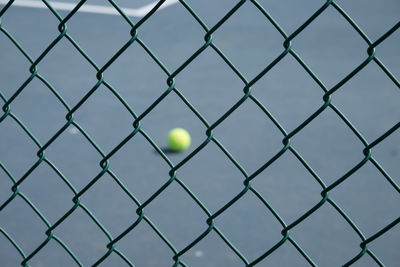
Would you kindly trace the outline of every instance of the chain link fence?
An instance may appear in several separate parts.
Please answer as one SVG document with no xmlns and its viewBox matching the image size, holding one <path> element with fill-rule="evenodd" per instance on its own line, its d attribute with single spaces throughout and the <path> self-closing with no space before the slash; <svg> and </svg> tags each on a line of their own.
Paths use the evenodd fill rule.
<svg viewBox="0 0 400 267">
<path fill-rule="evenodd" d="M 288 244 L 311 266 L 319 265 L 300 242 L 290 233 L 321 208 L 330 205 L 359 238 L 359 252 L 351 258 L 340 260 L 344 266 L 349 266 L 363 258 L 368 257 L 381 267 L 384 263 L 371 247 L 375 240 L 390 233 L 400 222 L 399 214 L 394 215 L 395 219 L 372 234 L 366 235 L 329 194 L 369 163 L 380 173 L 383 182 L 390 186 L 392 191 L 399 195 L 400 190 L 395 178 L 383 168 L 374 156 L 374 149 L 390 136 L 399 131 L 400 121 L 394 124 L 374 140 L 368 141 L 363 135 L 332 101 L 337 92 L 369 65 L 373 64 L 381 70 L 396 88 L 400 88 L 399 80 L 377 55 L 376 49 L 384 44 L 388 38 L 398 32 L 400 21 L 380 34 L 378 38 L 370 39 L 350 16 L 333 0 L 326 1 L 316 8 L 311 16 L 292 32 L 287 32 L 262 4 L 255 0 L 232 2 L 232 7 L 212 26 L 207 25 L 188 1 L 180 0 L 176 3 L 188 13 L 204 31 L 204 41 L 198 44 L 198 49 L 175 69 L 169 69 L 142 39 L 142 28 L 166 1 L 159 1 L 135 23 L 116 2 L 109 0 L 110 4 L 129 27 L 130 31 L 125 34 L 130 39 L 113 54 L 105 55 L 109 59 L 103 64 L 96 63 L 68 30 L 69 21 L 86 5 L 85 0 L 78 3 L 64 17 L 54 8 L 52 2 L 42 0 L 47 8 L 58 21 L 54 28 L 58 30 L 58 34 L 37 57 L 33 56 L 5 26 L 5 16 L 15 1 L 9 1 L 0 9 L 0 25 L 1 37 L 17 49 L 29 65 L 29 74 L 23 83 L 8 96 L 0 90 L 3 112 L 0 118 L 0 132 L 5 121 L 12 120 L 36 146 L 35 162 L 20 176 L 16 176 L 3 161 L 8 151 L 0 151 L 1 179 L 12 182 L 6 197 L 4 191 L 0 205 L 0 216 L 7 216 L 6 209 L 18 199 L 23 200 L 40 220 L 45 227 L 46 236 L 34 250 L 25 250 L 21 241 L 17 241 L 7 229 L 0 225 L 1 239 L 10 244 L 20 254 L 22 266 L 29 266 L 33 259 L 43 252 L 50 243 L 56 242 L 63 252 L 78 266 L 84 265 L 76 252 L 85 248 L 69 246 L 57 233 L 58 227 L 69 223 L 69 217 L 82 210 L 109 241 L 99 246 L 106 247 L 106 253 L 90 265 L 96 266 L 106 264 L 108 257 L 118 257 L 128 266 L 135 266 L 135 258 L 119 249 L 119 243 L 128 235 L 146 224 L 156 236 L 157 240 L 167 246 L 172 255 L 169 262 L 164 262 L 161 266 L 190 266 L 183 258 L 196 246 L 210 235 L 216 234 L 226 247 L 239 259 L 242 266 L 263 266 L 263 261 Z M 324 15 L 328 8 L 334 9 L 363 40 L 367 46 L 364 59 L 350 72 L 333 85 L 328 88 L 296 51 L 295 39 L 315 20 Z M 267 62 L 262 70 L 251 78 L 245 76 L 213 40 L 218 31 L 244 4 L 253 6 L 283 39 L 281 52 L 272 62 Z M 331 110 L 362 144 L 362 149 L 358 152 L 363 158 L 331 183 L 327 183 L 292 144 L 293 139 L 326 110 Z M 324 93 L 318 108 L 291 131 L 287 130 L 252 91 L 253 87 L 273 69 L 278 68 L 281 60 L 291 57 Z M 203 115 L 203 110 L 196 108 L 176 84 L 180 74 L 197 58 L 210 49 L 218 56 L 242 83 L 242 96 L 211 124 Z M 281 149 L 270 158 L 262 159 L 263 164 L 254 171 L 248 172 L 215 134 L 220 125 L 245 103 L 254 103 L 267 121 L 272 122 L 281 135 Z M 287 222 L 253 183 L 259 179 L 264 179 L 261 174 L 287 154 L 292 154 L 320 187 L 320 200 L 295 220 Z M 137 44 L 166 76 L 165 87 L 158 97 L 139 114 L 119 92 L 119 88 L 113 87 L 104 74 L 133 44 Z M 171 159 L 172 155 L 142 127 L 142 122 L 170 95 L 176 96 L 206 128 L 201 142 L 175 164 Z M 251 194 L 263 205 L 265 211 L 281 225 L 281 239 L 270 247 L 262 248 L 263 252 L 251 259 L 236 245 L 216 222 L 219 217 Z M 194 188 L 188 186 L 180 176 L 180 170 L 196 160 L 196 156 L 212 144 L 216 145 L 218 149 L 242 177 L 242 181 L 234 181 L 242 186 L 235 196 L 212 212 L 202 199 L 194 193 Z M 172 186 L 178 186 L 193 200 L 207 217 L 203 222 L 204 230 L 183 247 L 178 248 L 158 226 L 146 212 L 146 208 Z M 144 201 L 140 201 L 113 170 L 112 160 L 116 154 L 134 140 L 148 143 L 168 166 L 163 184 L 154 190 Z M 109 151 L 101 148 L 74 116 L 98 90 L 107 90 L 131 116 L 130 132 Z M 63 98 L 63 94 L 46 79 L 46 74 L 40 71 L 41 64 L 61 41 L 67 41 L 94 70 L 96 81 L 86 93 L 73 105 Z M 66 110 L 62 126 L 42 143 L 30 129 L 13 111 L 13 104 L 33 81 L 40 81 Z M 97 162 L 100 167 L 98 173 L 79 190 L 69 177 L 63 173 L 46 153 L 71 126 L 101 157 Z M 119 187 L 118 194 L 127 196 L 137 207 L 125 212 L 135 213 L 135 217 L 127 228 L 117 234 L 111 234 L 109 230 L 82 199 L 94 186 L 107 176 Z M 73 195 L 68 211 L 51 223 L 46 214 L 24 193 L 23 186 L 31 178 L 33 171 L 44 165 L 50 167 L 53 173 Z M 37 185 L 46 191 L 47 184 Z M 398 147 L 400 143 L 391 143 L 392 147 Z M 245 232 L 250 229 L 237 229 Z"/>
</svg>

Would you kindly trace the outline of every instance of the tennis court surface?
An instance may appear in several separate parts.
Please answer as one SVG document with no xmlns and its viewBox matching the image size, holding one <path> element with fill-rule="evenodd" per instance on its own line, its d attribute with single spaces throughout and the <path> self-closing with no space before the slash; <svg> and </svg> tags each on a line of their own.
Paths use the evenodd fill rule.
<svg viewBox="0 0 400 267">
<path fill-rule="evenodd" d="M 400 4 L 397 0 L 373 1 L 294 1 L 169 0 L 165 1 L 73 1 L 0 0 L 0 231 L 0 266 L 192 266 L 397 266 L 400 259 L 398 248 L 400 244 L 400 52 Z M 178 126 L 191 133 L 192 145 L 182 153 L 172 153 L 167 146 L 167 133 Z"/>
</svg>

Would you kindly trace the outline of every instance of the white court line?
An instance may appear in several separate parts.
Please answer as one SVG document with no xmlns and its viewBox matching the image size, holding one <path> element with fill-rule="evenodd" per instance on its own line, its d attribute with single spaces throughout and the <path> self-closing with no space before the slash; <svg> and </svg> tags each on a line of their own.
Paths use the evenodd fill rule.
<svg viewBox="0 0 400 267">
<path fill-rule="evenodd" d="M 100 14 L 115 15 L 120 15 L 116 9 L 111 6 L 107 6 L 95 5 L 84 4 L 78 11 L 83 12 Z M 136 9 L 130 8 L 121 8 L 127 16 L 136 17 L 142 17 L 146 15 L 158 2 L 156 1 Z M 47 9 L 47 7 L 42 1 L 28 0 L 15 0 L 12 5 L 15 6 L 27 7 L 36 8 L 42 8 Z M 57 10 L 70 11 L 77 5 L 73 3 L 71 3 L 48 1 L 53 8 Z M 166 0 L 159 8 L 158 10 L 165 8 L 178 2 L 180 0 Z M 2 4 L 4 5 L 8 3 L 8 0 L 0 0 L 0 5 Z"/>
</svg>

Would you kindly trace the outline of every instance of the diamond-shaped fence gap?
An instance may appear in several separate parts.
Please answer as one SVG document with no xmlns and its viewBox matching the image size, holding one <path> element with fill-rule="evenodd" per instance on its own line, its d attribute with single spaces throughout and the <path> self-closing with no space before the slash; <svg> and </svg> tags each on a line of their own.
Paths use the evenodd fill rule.
<svg viewBox="0 0 400 267">
<path fill-rule="evenodd" d="M 353 264 L 350 266 L 355 267 L 374 266 L 379 266 L 374 260 L 374 259 L 367 254 L 366 254 L 363 256 Z M 378 256 L 380 261 L 382 262 L 380 255 L 376 255 L 375 250 L 373 250 L 376 257 L 377 256 Z M 387 263 L 383 261 L 384 265 L 385 264 Z"/>
<path fill-rule="evenodd" d="M 171 168 L 167 163 L 141 134 L 137 133 L 134 137 L 113 155 L 109 160 L 112 171 L 117 175 L 119 179 L 138 200 L 142 202 L 146 200 L 165 183 L 169 180 L 170 176 L 167 174 Z"/>
<path fill-rule="evenodd" d="M 139 27 L 138 31 L 139 37 L 167 67 L 168 69 L 173 70 L 177 69 L 182 64 L 206 42 L 204 41 L 205 31 L 201 26 L 181 4 L 178 3 L 168 8 L 168 12 L 164 12 L 162 11 L 154 13 L 146 22 Z"/>
<path fill-rule="evenodd" d="M 49 222 L 54 223 L 73 207 L 72 199 L 74 195 L 73 193 L 63 181 L 46 163 L 42 163 L 29 175 L 19 187 L 19 190 L 25 194 L 30 200 L 43 214 Z"/>
<path fill-rule="evenodd" d="M 281 133 L 278 129 L 262 110 L 254 103 L 248 99 L 214 130 L 218 139 L 235 158 L 249 174 L 253 173 L 274 156 L 283 148 L 282 141 L 283 137 Z"/>
<path fill-rule="evenodd" d="M 258 258 L 278 243 L 283 237 L 281 234 L 282 227 L 279 222 L 268 209 L 255 195 L 248 191 L 239 201 L 237 201 L 224 212 L 215 219 L 215 224 L 224 234 L 229 240 L 243 255 L 250 262 L 251 262 Z M 242 229 L 246 229 L 245 234 L 243 234 Z M 253 207 L 250 209 L 247 207 Z"/>
<path fill-rule="evenodd" d="M 191 134 L 191 147 L 182 153 L 168 153 L 168 158 L 174 162 L 172 163 L 177 163 L 194 150 L 208 138 L 205 133 L 207 128 L 205 126 L 199 118 L 182 100 L 174 91 L 171 91 L 165 98 L 152 109 L 141 121 L 141 125 L 146 132 L 161 149 L 168 152 L 167 142 L 168 134 L 170 130 L 177 127 L 186 129 Z"/>
<path fill-rule="evenodd" d="M 210 28 L 217 23 L 218 23 L 221 18 L 225 16 L 228 10 L 232 9 L 235 4 L 240 1 L 236 1 L 222 0 L 217 2 L 210 0 L 203 0 L 202 3 L 194 0 L 184 0 L 196 13 L 206 25 Z"/>
<path fill-rule="evenodd" d="M 219 56 L 215 51 L 209 48 L 201 54 L 176 77 L 176 86 L 199 112 L 210 122 L 215 121 L 234 105 L 239 99 L 243 97 L 243 90 L 244 84 L 242 81 Z"/>
<path fill-rule="evenodd" d="M 165 73 L 137 42 L 133 42 L 130 47 L 107 68 L 104 74 L 106 80 L 128 103 L 135 112 L 137 114 L 141 114 L 168 88 L 166 82 L 168 77 Z"/>
<path fill-rule="evenodd" d="M 34 256 L 28 262 L 30 266 L 57 266 L 61 264 L 72 266 L 78 266 L 74 259 L 68 253 L 56 240 L 52 239 Z"/>
<path fill-rule="evenodd" d="M 0 221 L 0 227 L 8 233 L 20 247 L 25 254 L 28 255 L 42 243 L 48 237 L 44 234 L 47 229 L 46 225 L 28 204 L 20 196 L 16 196 L 1 212 Z M 2 234 L 0 238 L 3 239 L 5 238 Z"/>
<path fill-rule="evenodd" d="M 96 77 L 96 70 L 76 49 L 65 37 L 56 44 L 43 59 L 38 66 L 38 72 L 52 85 L 71 108 L 78 103 L 81 99 L 96 83 L 98 81 Z"/>
<path fill-rule="evenodd" d="M 2 264 L 2 265 L 7 266 L 15 266 L 17 262 L 18 263 L 22 262 L 23 258 L 18 252 L 18 251 L 6 237 L 0 232 L 0 256 Z M 2 227 L 1 225 L 0 228 Z"/>
<path fill-rule="evenodd" d="M 82 208 L 78 207 L 53 230 L 53 233 L 65 243 L 84 266 L 88 266 L 93 264 L 107 252 L 108 250 L 106 246 L 109 242 L 108 238 L 86 212 Z"/>
<path fill-rule="evenodd" d="M 0 206 L 4 204 L 3 203 L 13 195 L 13 193 L 11 189 L 14 184 L 13 182 L 3 169 L 0 169 Z M 0 164 L 2 163 L 0 160 Z"/>
<path fill-rule="evenodd" d="M 298 1 L 294 0 L 272 0 L 274 1 L 266 0 L 258 0 L 257 2 L 263 6 L 270 14 L 273 18 L 274 17 L 283 29 L 289 34 L 295 31 L 299 27 L 317 10 L 324 4 L 324 1 L 319 0 L 315 0 L 309 1 L 311 3 L 306 5 Z"/>
<path fill-rule="evenodd" d="M 104 174 L 86 193 L 82 195 L 81 200 L 85 205 L 96 217 L 112 236 L 116 237 L 132 224 L 136 220 L 138 216 L 135 211 L 137 206 L 122 190 L 109 174 Z"/>
<path fill-rule="evenodd" d="M 36 78 L 31 81 L 11 104 L 11 108 L 13 112 L 26 126 L 39 141 L 43 144 L 47 142 L 66 122 L 65 115 L 68 111 L 64 105 L 57 98 L 46 85 L 42 83 L 39 79 Z"/>
<path fill-rule="evenodd" d="M 361 240 L 357 234 L 345 220 L 332 206 L 325 202 L 320 208 L 315 211 L 303 221 L 290 230 L 290 234 L 307 254 L 313 259 L 314 263 L 319 266 L 341 266 L 349 260 L 359 253 Z"/>
<path fill-rule="evenodd" d="M 5 151 L 8 153 L 2 153 L 0 156 L 0 160 L 16 180 L 20 179 L 22 175 L 32 167 L 38 160 L 36 154 L 39 149 L 34 142 L 24 131 L 16 121 L 10 116 L 7 116 L 1 123 L 0 128 L 0 151 Z"/>
<path fill-rule="evenodd" d="M 293 221 L 300 217 L 321 200 L 321 194 L 322 188 L 312 175 L 308 172 L 295 156 L 288 151 L 285 153 L 269 167 L 252 181 L 253 186 L 277 212 L 286 223 Z"/>
<path fill-rule="evenodd" d="M 77 190 L 78 191 L 88 184 L 93 178 L 99 174 L 102 169 L 99 165 L 99 163 L 102 159 L 100 154 L 81 133 L 77 128 L 71 125 L 46 149 L 46 155 L 52 162 L 64 175 Z"/>
<path fill-rule="evenodd" d="M 332 183 L 341 177 L 356 165 L 361 162 L 364 157 L 362 152 L 364 148 L 363 144 L 345 123 L 341 119 L 335 112 L 328 108 L 325 110 L 291 139 L 293 147 L 300 153 L 324 182 L 328 185 Z"/>
<path fill-rule="evenodd" d="M 292 44 L 293 48 L 323 83 L 330 87 L 334 86 L 339 82 L 365 60 L 368 56 L 366 52 L 368 45 L 351 25 L 332 6 L 330 6 L 298 35 L 293 39 Z"/>
<path fill-rule="evenodd" d="M 379 258 L 386 266 L 396 266 L 400 260 L 400 256 L 398 252 L 398 246 L 391 246 L 386 244 L 398 244 L 400 237 L 400 224 L 398 224 L 392 228 L 387 232 L 376 239 L 372 242 L 367 245 Z"/>
<path fill-rule="evenodd" d="M 127 109 L 123 106 L 116 96 L 105 86 L 101 85 L 83 104 L 74 114 L 75 119 L 104 151 L 109 152 L 123 140 L 133 129 L 132 123 L 134 119 Z M 112 129 L 112 132 L 107 130 Z"/>
<path fill-rule="evenodd" d="M 124 260 L 124 259 L 120 257 L 121 256 L 114 252 L 107 256 L 98 266 L 102 267 L 113 266 L 129 266 Z M 130 261 L 131 263 L 133 262 L 131 261 Z"/>
<path fill-rule="evenodd" d="M 288 239 L 286 242 L 282 244 L 279 248 L 262 260 L 257 266 L 286 266 L 307 267 L 312 266 L 307 261 L 291 243 Z"/>
<path fill-rule="evenodd" d="M 210 267 L 225 266 L 236 267 L 243 266 L 243 262 L 229 247 L 219 236 L 215 231 L 211 231 L 208 235 L 197 244 L 188 251 L 181 257 L 185 263 L 189 266 L 193 267 L 210 266 Z"/>
<path fill-rule="evenodd" d="M 397 54 L 395 49 L 396 45 L 400 43 L 400 30 L 397 30 L 381 43 L 376 47 L 376 57 L 380 59 L 383 64 L 387 67 L 394 76 L 398 81 L 400 78 L 400 56 L 398 52 Z M 382 31 L 382 33 L 380 34 L 382 34 L 386 31 Z M 397 86 L 398 90 L 400 90 L 399 86 L 398 88 Z M 390 27 L 387 28 L 390 29 Z"/>
<path fill-rule="evenodd" d="M 145 214 L 150 218 L 155 225 L 174 246 L 178 250 L 182 250 L 209 228 L 206 222 L 207 216 L 198 204 L 186 193 L 182 187 L 175 182 L 173 182 L 144 209 Z M 180 178 L 179 171 L 176 176 Z"/>
<path fill-rule="evenodd" d="M 383 228 L 398 217 L 400 213 L 400 197 L 397 191 L 383 178 L 381 173 L 375 167 L 372 163 L 368 162 L 339 186 L 330 192 L 330 195 L 341 208 L 350 216 L 352 220 L 363 233 L 368 237 Z M 369 219 L 372 217 L 376 218 L 373 220 Z"/>
<path fill-rule="evenodd" d="M 48 9 L 37 9 L 33 10 L 28 8 L 23 8 L 12 5 L 2 16 L 2 27 L 6 28 L 9 33 L 13 36 L 34 60 L 48 47 L 50 43 L 54 41 L 60 33 L 57 28 L 59 21 Z M 0 5 L 1 9 L 4 5 Z M 36 24 L 36 27 L 32 26 Z"/>
<path fill-rule="evenodd" d="M 197 154 L 180 169 L 179 170 L 179 176 L 183 176 L 181 179 L 203 203 L 211 213 L 215 212 L 222 207 L 238 194 L 244 187 L 243 182 L 245 178 L 243 175 L 222 151 L 214 143 L 210 143 Z M 218 139 L 218 134 L 213 135 Z M 205 170 L 204 166 L 208 166 Z"/>
<path fill-rule="evenodd" d="M 213 35 L 213 41 L 225 54 L 240 71 L 249 79 L 253 78 L 260 72 L 281 53 L 284 49 L 282 44 L 284 39 L 276 29 L 258 9 L 248 1 L 240 7 Z"/>
<path fill-rule="evenodd" d="M 368 2 L 368 5 L 363 5 L 366 3 L 361 0 L 352 1 L 351 5 L 348 1 L 342 0 L 336 0 L 337 4 L 343 9 L 372 40 L 378 39 L 379 37 L 391 27 L 398 22 L 398 15 L 400 11 L 400 8 L 397 1 L 387 1 L 383 4 L 378 1 L 374 1 Z M 359 8 L 361 4 L 364 8 Z M 376 16 L 376 14 L 380 14 L 380 16 Z"/>
<path fill-rule="evenodd" d="M 399 104 L 400 96 L 400 90 L 377 65 L 371 62 L 352 79 L 332 95 L 332 103 L 337 106 L 340 110 L 353 124 L 370 143 L 379 137 L 394 125 L 399 122 L 400 114 Z M 375 121 L 372 126 L 371 121 Z"/>
<path fill-rule="evenodd" d="M 272 114 L 287 131 L 293 130 L 304 121 L 304 119 L 310 116 L 321 106 L 321 100 L 323 95 L 323 91 L 298 63 L 294 58 L 288 55 L 284 58 L 252 87 L 252 93 Z"/>
<path fill-rule="evenodd" d="M 372 155 L 374 158 L 380 165 L 391 177 L 396 184 L 400 186 L 400 167 L 398 163 L 400 162 L 400 146 L 397 144 L 400 144 L 400 131 L 397 130 L 390 135 L 385 139 L 373 148 Z"/>
<path fill-rule="evenodd" d="M 79 45 L 91 59 L 95 61 L 97 65 L 101 67 L 121 48 L 131 39 L 130 31 L 131 29 L 130 25 L 126 22 L 122 16 L 108 16 L 97 14 L 82 12 L 76 12 L 67 23 L 68 33 Z M 83 6 L 88 4 L 95 5 L 99 5 L 113 8 L 109 2 L 105 0 L 96 0 L 94 1 L 87 1 Z M 114 30 L 111 32 L 107 32 L 104 27 L 99 27 L 99 20 L 106 21 L 109 27 Z M 96 43 L 92 41 L 96 39 Z"/>
<path fill-rule="evenodd" d="M 150 0 L 142 0 L 134 1 L 135 2 L 131 3 L 133 1 L 120 0 L 111 0 L 121 8 L 127 8 L 128 6 L 135 9 L 140 8 L 147 5 L 148 4 L 154 3 L 154 1 Z M 137 20 L 141 18 L 139 17 L 133 16 L 132 19 L 136 19 Z M 97 0 L 92 0 L 92 3 L 96 1 Z M 129 4 L 129 5 L 127 4 L 128 2 Z M 110 0 L 106 0 L 108 1 Z"/>
<path fill-rule="evenodd" d="M 0 52 L 1 64 L 8 67 L 0 69 L 0 79 L 2 82 L 0 86 L 0 92 L 7 98 L 11 97 L 14 92 L 21 86 L 30 75 L 29 68 L 31 64 L 27 58 L 23 55 L 6 35 L 0 32 Z"/>
<path fill-rule="evenodd" d="M 135 25 L 149 12 L 150 8 L 152 9 L 155 5 L 159 3 L 159 1 L 145 0 L 130 1 L 124 0 L 112 0 L 119 8 L 123 10 L 127 10 L 129 12 L 125 12 L 131 22 Z M 168 9 L 178 4 L 176 0 L 166 0 L 154 13 L 163 13 L 165 12 L 164 8 Z M 90 0 L 91 4 L 97 5 L 97 0 Z M 111 0 L 106 0 L 107 2 L 111 2 Z M 146 11 L 146 14 L 141 12 Z M 152 16 L 149 17 L 150 21 Z M 132 9 L 135 10 L 132 13 Z M 111 5 L 111 3 L 107 5 Z"/>
<path fill-rule="evenodd" d="M 118 249 L 126 255 L 132 262 L 136 266 L 141 266 L 158 267 L 162 263 L 167 266 L 171 265 L 172 267 L 173 262 L 172 258 L 174 255 L 173 251 L 168 247 L 151 227 L 143 220 L 133 229 L 114 245 Z"/>
</svg>

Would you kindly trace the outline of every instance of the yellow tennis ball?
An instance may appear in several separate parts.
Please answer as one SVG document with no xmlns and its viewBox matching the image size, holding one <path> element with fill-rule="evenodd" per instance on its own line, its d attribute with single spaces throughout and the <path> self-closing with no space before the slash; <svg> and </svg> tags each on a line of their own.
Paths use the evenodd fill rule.
<svg viewBox="0 0 400 267">
<path fill-rule="evenodd" d="M 191 138 L 189 133 L 184 129 L 180 128 L 175 128 L 170 131 L 168 137 L 168 144 L 170 149 L 177 152 L 182 151 L 186 149 L 190 146 L 191 142 Z"/>
</svg>

